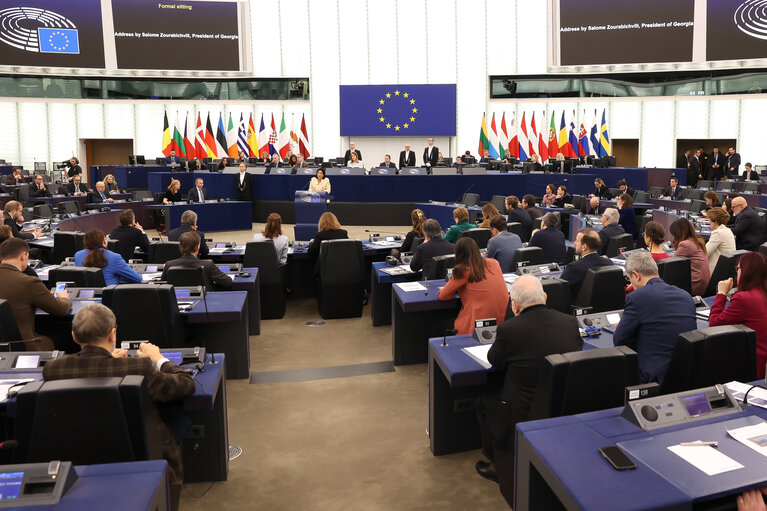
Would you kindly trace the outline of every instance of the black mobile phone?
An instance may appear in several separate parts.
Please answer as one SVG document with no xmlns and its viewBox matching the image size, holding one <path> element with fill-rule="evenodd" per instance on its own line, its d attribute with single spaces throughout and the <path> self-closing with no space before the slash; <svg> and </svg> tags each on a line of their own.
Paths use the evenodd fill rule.
<svg viewBox="0 0 767 511">
<path fill-rule="evenodd" d="M 629 470 L 636 469 L 636 464 L 617 446 L 600 447 L 599 450 L 603 457 L 608 460 L 611 465 L 617 470 Z"/>
</svg>

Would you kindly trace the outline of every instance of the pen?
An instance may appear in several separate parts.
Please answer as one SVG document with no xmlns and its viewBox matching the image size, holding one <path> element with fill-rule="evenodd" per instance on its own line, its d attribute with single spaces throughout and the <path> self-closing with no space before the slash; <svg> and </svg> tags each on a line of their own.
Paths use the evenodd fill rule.
<svg viewBox="0 0 767 511">
<path fill-rule="evenodd" d="M 705 446 L 718 447 L 718 442 L 716 441 L 696 441 L 692 442 L 682 442 L 678 445 L 683 446 Z"/>
</svg>

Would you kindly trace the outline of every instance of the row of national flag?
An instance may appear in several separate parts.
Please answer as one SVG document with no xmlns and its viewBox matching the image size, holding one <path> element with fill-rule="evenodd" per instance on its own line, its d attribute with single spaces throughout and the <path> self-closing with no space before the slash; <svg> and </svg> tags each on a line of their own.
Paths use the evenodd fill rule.
<svg viewBox="0 0 767 511">
<path fill-rule="evenodd" d="M 177 156 L 184 158 L 204 158 L 237 157 L 241 150 L 247 157 L 258 157 L 265 152 L 270 155 L 279 154 L 281 158 L 285 158 L 289 150 L 294 154 L 302 153 L 306 159 L 310 156 L 308 138 L 305 119 L 302 114 L 300 130 L 296 130 L 293 114 L 291 114 L 291 128 L 287 129 L 284 113 L 278 132 L 273 113 L 270 126 L 265 126 L 263 114 L 261 116 L 260 129 L 256 131 L 252 112 L 248 121 L 241 112 L 239 122 L 229 113 L 228 122 L 224 123 L 224 117 L 220 113 L 217 127 L 214 131 L 209 112 L 205 124 L 199 113 L 196 122 L 196 130 L 191 123 L 188 111 L 182 123 L 177 112 L 174 125 L 169 125 L 167 111 L 164 115 L 164 122 L 162 138 L 162 151 L 166 156 L 170 155 L 171 150 L 175 150 Z M 191 122 L 195 121 L 192 115 Z"/>
<path fill-rule="evenodd" d="M 604 109 L 601 118 L 601 125 L 595 109 L 591 124 L 586 122 L 587 115 L 585 109 L 578 129 L 574 112 L 567 123 L 566 112 L 562 111 L 559 130 L 556 129 L 556 116 L 552 110 L 548 132 L 545 128 L 545 111 L 539 117 L 536 112 L 523 112 L 518 124 L 515 113 L 511 113 L 508 131 L 504 111 L 498 128 L 496 128 L 495 112 L 488 127 L 483 113 L 478 151 L 481 157 L 488 150 L 490 157 L 502 159 L 508 156 L 513 156 L 523 161 L 534 155 L 538 155 L 542 162 L 561 153 L 566 157 L 576 157 L 590 155 L 602 157 L 611 155 L 610 142 Z M 539 132 L 536 119 L 543 121 Z M 529 113 L 530 120 L 528 129 L 527 117 Z"/>
</svg>

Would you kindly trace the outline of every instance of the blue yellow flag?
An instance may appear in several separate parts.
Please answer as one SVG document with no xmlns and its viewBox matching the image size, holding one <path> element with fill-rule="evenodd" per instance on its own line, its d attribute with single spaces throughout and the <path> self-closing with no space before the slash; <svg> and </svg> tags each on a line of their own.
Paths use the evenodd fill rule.
<svg viewBox="0 0 767 511">
<path fill-rule="evenodd" d="M 79 44 L 78 30 L 74 29 L 48 28 L 38 28 L 39 46 L 42 53 L 80 54 Z"/>
<path fill-rule="evenodd" d="M 603 114 L 601 124 L 600 138 L 601 156 L 610 156 L 610 141 L 609 137 L 606 123 L 605 110 L 603 110 Z"/>
</svg>

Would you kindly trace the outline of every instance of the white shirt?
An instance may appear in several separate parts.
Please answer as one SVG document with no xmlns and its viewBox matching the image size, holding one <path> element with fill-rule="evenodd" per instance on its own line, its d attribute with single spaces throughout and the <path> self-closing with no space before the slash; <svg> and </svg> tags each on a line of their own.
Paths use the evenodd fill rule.
<svg viewBox="0 0 767 511">
<path fill-rule="evenodd" d="M 350 168 L 364 168 L 362 160 L 355 163 L 350 161 L 349 162 L 347 166 Z"/>
<path fill-rule="evenodd" d="M 239 176 L 240 184 L 242 185 L 244 181 L 244 176 L 246 172 L 240 172 Z"/>
<path fill-rule="evenodd" d="M 287 260 L 289 246 L 289 240 L 287 236 L 283 235 L 280 235 L 272 239 L 279 262 L 280 266 L 286 264 Z M 270 239 L 265 237 L 262 233 L 258 233 L 253 236 L 253 241 L 264 241 Z"/>
</svg>

